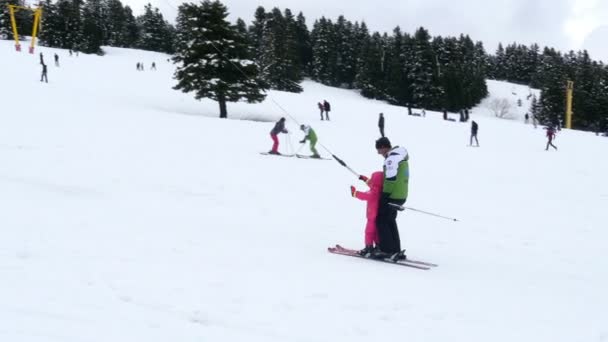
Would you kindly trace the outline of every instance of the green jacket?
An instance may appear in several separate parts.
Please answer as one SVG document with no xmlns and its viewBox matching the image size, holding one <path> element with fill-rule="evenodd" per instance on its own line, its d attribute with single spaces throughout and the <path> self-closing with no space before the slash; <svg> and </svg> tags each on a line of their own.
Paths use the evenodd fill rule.
<svg viewBox="0 0 608 342">
<path fill-rule="evenodd" d="M 304 140 L 310 140 L 312 144 L 317 142 L 317 136 L 314 130 L 309 126 L 305 126 L 303 130 L 306 135 L 305 134 Z"/>
<path fill-rule="evenodd" d="M 409 156 L 407 150 L 396 145 L 389 153 L 385 160 L 383 169 L 384 173 L 383 194 L 390 199 L 399 200 L 406 200 L 408 195 L 409 171 L 409 162 L 408 164 Z"/>
</svg>

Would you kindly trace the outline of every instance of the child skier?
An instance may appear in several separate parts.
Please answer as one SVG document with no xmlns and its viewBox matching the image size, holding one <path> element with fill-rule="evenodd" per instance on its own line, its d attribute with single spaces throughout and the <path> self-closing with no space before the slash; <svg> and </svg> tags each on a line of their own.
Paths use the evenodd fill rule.
<svg viewBox="0 0 608 342">
<path fill-rule="evenodd" d="M 313 154 L 312 154 L 311 158 L 320 158 L 320 156 L 317 151 L 315 147 L 316 144 L 318 139 L 316 134 L 314 130 L 308 125 L 302 125 L 300 126 L 301 130 L 305 133 L 305 135 L 304 139 L 299 142 L 303 145 L 308 139 L 310 142 L 310 149 Z"/>
<path fill-rule="evenodd" d="M 357 191 L 354 185 L 350 187 L 352 196 L 367 202 L 367 208 L 366 215 L 367 221 L 365 231 L 365 248 L 358 252 L 363 256 L 370 256 L 374 250 L 374 249 L 379 243 L 379 237 L 377 232 L 376 221 L 379 203 L 382 192 L 384 179 L 383 178 L 383 172 L 379 171 L 372 174 L 370 180 L 363 176 L 361 179 L 366 181 L 371 190 L 364 192 Z"/>
</svg>

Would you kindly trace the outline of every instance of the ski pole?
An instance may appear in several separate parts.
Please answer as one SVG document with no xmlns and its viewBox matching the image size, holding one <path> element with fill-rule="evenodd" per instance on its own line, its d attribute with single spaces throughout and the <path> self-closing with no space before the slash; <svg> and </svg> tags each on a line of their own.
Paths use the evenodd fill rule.
<svg viewBox="0 0 608 342">
<path fill-rule="evenodd" d="M 341 165 L 347 169 L 356 176 L 359 177 L 359 174 L 356 172 L 351 168 L 342 160 L 336 156 L 337 155 L 332 154 L 332 157 Z"/>
<path fill-rule="evenodd" d="M 304 144 L 300 144 L 300 146 L 294 154 L 297 155 L 304 146 Z"/>
<path fill-rule="evenodd" d="M 413 208 L 399 205 L 394 203 L 387 203 L 391 206 L 394 207 L 398 210 L 400 211 L 404 211 L 406 209 L 418 212 L 432 216 L 449 220 L 454 221 L 458 221 L 456 218 L 448 217 L 433 213 Z"/>
<path fill-rule="evenodd" d="M 291 150 L 292 151 L 296 150 L 293 147 L 291 140 L 291 133 L 288 133 L 287 139 Z"/>
</svg>

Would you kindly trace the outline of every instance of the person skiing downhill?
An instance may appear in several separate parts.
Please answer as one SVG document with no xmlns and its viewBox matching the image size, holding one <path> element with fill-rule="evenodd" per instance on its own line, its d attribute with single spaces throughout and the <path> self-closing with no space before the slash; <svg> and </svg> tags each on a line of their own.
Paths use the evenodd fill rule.
<svg viewBox="0 0 608 342">
<path fill-rule="evenodd" d="M 371 257 L 390 257 L 395 260 L 406 258 L 401 247 L 397 223 L 396 224 L 397 212 L 395 205 L 400 206 L 406 202 L 408 194 L 409 172 L 409 155 L 406 149 L 398 146 L 392 147 L 390 140 L 386 136 L 376 140 L 375 146 L 378 153 L 385 158 L 383 167 L 384 177 L 383 186 L 376 219 L 377 230 L 379 239 L 379 250 L 372 253 Z M 369 180 L 364 176 L 359 176 L 359 179 L 365 181 Z"/>
<path fill-rule="evenodd" d="M 378 247 L 379 243 L 376 221 L 383 183 L 383 172 L 374 172 L 366 182 L 370 189 L 369 191 L 365 192 L 358 191 L 353 185 L 350 188 L 352 196 L 367 203 L 366 215 L 367 221 L 365 229 L 365 248 L 359 251 L 359 255 L 368 256 L 374 252 L 374 248 Z"/>
<path fill-rule="evenodd" d="M 315 147 L 316 144 L 318 139 L 316 134 L 314 130 L 308 125 L 301 124 L 300 128 L 305 134 L 305 135 L 304 139 L 299 142 L 303 145 L 308 139 L 310 142 L 310 149 L 312 153 L 311 159 L 312 158 L 320 158 L 320 156 L 318 152 Z"/>
<path fill-rule="evenodd" d="M 288 131 L 285 127 L 285 119 L 283 116 L 275 125 L 271 131 L 270 134 L 273 141 L 273 145 L 271 150 L 267 153 L 272 154 L 279 155 L 278 149 L 279 145 L 278 134 L 283 133 L 288 133 Z"/>
</svg>

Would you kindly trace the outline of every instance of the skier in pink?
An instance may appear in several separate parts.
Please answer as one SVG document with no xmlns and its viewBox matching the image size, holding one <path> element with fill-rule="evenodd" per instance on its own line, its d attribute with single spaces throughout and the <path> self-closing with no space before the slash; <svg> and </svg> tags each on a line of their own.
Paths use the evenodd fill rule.
<svg viewBox="0 0 608 342">
<path fill-rule="evenodd" d="M 360 255 L 365 256 L 370 256 L 374 249 L 379 243 L 379 238 L 376 226 L 376 220 L 380 198 L 382 193 L 383 181 L 383 172 L 379 171 L 372 174 L 370 179 L 362 175 L 360 179 L 366 182 L 370 188 L 370 190 L 366 192 L 357 191 L 354 185 L 350 187 L 352 196 L 367 202 L 367 210 L 366 214 L 367 222 L 365 230 L 365 248 L 359 252 Z"/>
</svg>

